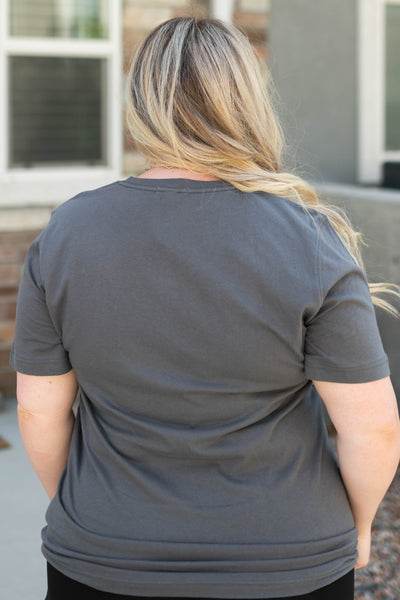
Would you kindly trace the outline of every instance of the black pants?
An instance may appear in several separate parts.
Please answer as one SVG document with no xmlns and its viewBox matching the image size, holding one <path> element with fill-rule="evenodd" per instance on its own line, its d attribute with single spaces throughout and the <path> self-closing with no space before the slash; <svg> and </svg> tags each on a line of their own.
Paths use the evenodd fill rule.
<svg viewBox="0 0 400 600">
<path fill-rule="evenodd" d="M 88 586 L 75 581 L 69 578 L 58 571 L 48 563 L 47 565 L 48 581 L 48 592 L 45 600 L 149 600 L 155 600 L 151 598 L 143 598 L 136 596 L 129 596 L 100 591 Z M 285 598 L 276 598 L 273 600 L 354 600 L 354 570 L 336 581 L 326 586 L 308 594 L 293 596 Z M 160 598 L 160 600 L 172 600 L 174 599 Z"/>
</svg>

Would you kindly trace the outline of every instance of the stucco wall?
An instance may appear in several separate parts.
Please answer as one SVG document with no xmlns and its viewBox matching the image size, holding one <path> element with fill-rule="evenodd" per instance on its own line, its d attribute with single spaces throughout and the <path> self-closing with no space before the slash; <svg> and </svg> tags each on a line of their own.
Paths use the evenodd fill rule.
<svg viewBox="0 0 400 600">
<path fill-rule="evenodd" d="M 327 185 L 319 188 L 321 196 L 325 201 L 344 208 L 355 228 L 361 232 L 368 246 L 362 249 L 363 256 L 369 281 L 374 282 L 390 282 L 400 285 L 400 246 L 399 242 L 400 224 L 400 193 L 396 191 L 373 189 L 364 189 L 359 187 L 347 186 Z M 389 315 L 378 308 L 376 312 L 378 322 L 384 347 L 389 359 L 391 370 L 391 378 L 400 404 L 400 320 Z M 395 305 L 400 311 L 400 301 L 396 300 Z"/>
<path fill-rule="evenodd" d="M 304 177 L 315 181 L 355 183 L 357 175 L 357 70 L 356 60 L 357 0 L 271 0 L 269 34 L 269 64 L 279 97 L 277 107 L 281 117 L 286 138 L 291 150 L 288 165 Z"/>
</svg>

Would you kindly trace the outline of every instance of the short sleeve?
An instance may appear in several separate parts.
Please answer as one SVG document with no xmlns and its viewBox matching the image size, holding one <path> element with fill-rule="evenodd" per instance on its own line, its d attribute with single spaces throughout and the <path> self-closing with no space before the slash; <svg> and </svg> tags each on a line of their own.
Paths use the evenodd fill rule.
<svg viewBox="0 0 400 600">
<path fill-rule="evenodd" d="M 60 375 L 68 372 L 71 368 L 67 353 L 63 347 L 60 333 L 56 329 L 53 323 L 46 304 L 45 290 L 42 283 L 40 273 L 40 245 L 41 235 L 30 246 L 25 262 L 23 275 L 18 296 L 15 334 L 11 352 L 10 361 L 11 366 L 17 371 L 25 374 L 42 376 L 51 375 Z"/>
<path fill-rule="evenodd" d="M 390 374 L 388 359 L 384 351 L 378 327 L 374 308 L 365 274 L 351 256 L 327 218 L 322 214 L 319 225 L 318 270 L 321 298 L 319 310 L 305 325 L 304 367 L 306 377 L 312 380 L 329 381 L 343 383 L 361 383 L 384 378 Z"/>
</svg>

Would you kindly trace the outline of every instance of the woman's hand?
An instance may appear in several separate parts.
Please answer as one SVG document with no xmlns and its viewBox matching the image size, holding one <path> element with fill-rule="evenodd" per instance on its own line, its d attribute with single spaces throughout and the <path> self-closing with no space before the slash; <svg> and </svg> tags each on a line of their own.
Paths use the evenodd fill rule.
<svg viewBox="0 0 400 600">
<path fill-rule="evenodd" d="M 371 529 L 365 533 L 359 534 L 357 547 L 358 555 L 357 561 L 355 567 L 356 570 L 367 566 L 369 559 L 370 555 L 371 541 Z"/>
</svg>

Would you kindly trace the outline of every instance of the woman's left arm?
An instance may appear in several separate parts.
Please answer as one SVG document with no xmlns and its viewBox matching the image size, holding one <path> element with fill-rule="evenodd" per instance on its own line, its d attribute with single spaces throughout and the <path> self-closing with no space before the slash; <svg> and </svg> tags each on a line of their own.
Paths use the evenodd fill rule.
<svg viewBox="0 0 400 600">
<path fill-rule="evenodd" d="M 50 499 L 55 496 L 61 475 L 67 463 L 75 418 L 72 409 L 78 389 L 78 384 L 75 374 L 73 370 L 65 374 L 54 376 L 36 376 L 17 373 L 18 420 L 22 439 L 29 459 Z"/>
</svg>

